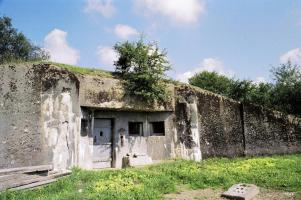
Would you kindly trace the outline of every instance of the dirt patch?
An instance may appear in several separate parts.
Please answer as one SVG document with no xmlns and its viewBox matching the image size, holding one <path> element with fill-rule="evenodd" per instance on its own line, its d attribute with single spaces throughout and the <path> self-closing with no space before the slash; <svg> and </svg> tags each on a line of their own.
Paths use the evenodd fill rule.
<svg viewBox="0 0 301 200">
<path fill-rule="evenodd" d="M 166 194 L 163 199 L 170 200 L 226 200 L 226 198 L 221 198 L 221 194 L 225 191 L 221 189 L 213 189 L 209 188 L 205 189 L 191 190 L 184 186 L 183 188 L 183 186 L 178 188 L 179 192 L 170 194 Z M 292 200 L 296 199 L 296 194 L 292 192 L 287 192 L 271 190 L 260 188 L 260 193 L 252 200 Z"/>
</svg>

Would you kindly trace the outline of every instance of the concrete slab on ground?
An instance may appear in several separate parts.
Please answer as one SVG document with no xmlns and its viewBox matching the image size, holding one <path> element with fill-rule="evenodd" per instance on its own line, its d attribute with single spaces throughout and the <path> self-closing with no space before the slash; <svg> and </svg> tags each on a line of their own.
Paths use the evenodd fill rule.
<svg viewBox="0 0 301 200">
<path fill-rule="evenodd" d="M 222 194 L 222 197 L 229 198 L 229 199 L 244 200 L 250 200 L 254 198 L 259 192 L 259 188 L 255 185 L 251 184 L 245 184 L 242 183 L 234 185 L 227 190 L 227 191 Z"/>
<path fill-rule="evenodd" d="M 226 198 L 222 197 L 221 196 L 224 191 L 223 189 L 219 188 L 215 189 L 211 188 L 192 190 L 189 186 L 185 186 L 181 185 L 183 186 L 177 186 L 177 192 L 164 195 L 164 199 L 167 200 L 226 200 Z M 291 200 L 300 199 L 296 192 L 292 192 L 278 191 L 269 189 L 261 188 L 260 189 L 260 193 L 251 200 Z"/>
</svg>

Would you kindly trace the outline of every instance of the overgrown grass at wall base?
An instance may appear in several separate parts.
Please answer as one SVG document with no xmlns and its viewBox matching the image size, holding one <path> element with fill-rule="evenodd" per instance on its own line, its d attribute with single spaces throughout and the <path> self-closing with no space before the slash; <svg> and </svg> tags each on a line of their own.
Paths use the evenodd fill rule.
<svg viewBox="0 0 301 200">
<path fill-rule="evenodd" d="M 162 199 L 164 193 L 176 192 L 176 185 L 187 185 L 194 189 L 199 188 L 227 188 L 236 183 L 252 183 L 265 188 L 295 192 L 301 191 L 301 154 L 298 155 L 279 156 L 252 158 L 243 158 L 235 159 L 217 158 L 205 160 L 199 163 L 191 161 L 175 160 L 177 161 L 141 168 L 130 168 L 121 170 L 87 171 L 75 168 L 71 176 L 60 179 L 59 181 L 43 188 L 33 190 L 13 192 L 10 191 L 0 194 L 0 199 L 85 199 Z"/>
</svg>

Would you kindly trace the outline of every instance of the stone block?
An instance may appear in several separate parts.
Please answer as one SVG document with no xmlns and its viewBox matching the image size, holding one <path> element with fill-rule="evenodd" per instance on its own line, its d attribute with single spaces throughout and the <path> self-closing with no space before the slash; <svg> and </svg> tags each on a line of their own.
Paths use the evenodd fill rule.
<svg viewBox="0 0 301 200">
<path fill-rule="evenodd" d="M 227 190 L 227 191 L 222 194 L 222 197 L 229 198 L 227 199 L 244 200 L 250 200 L 256 196 L 259 192 L 259 188 L 255 185 L 251 184 L 243 184 L 242 183 L 234 185 Z"/>
</svg>

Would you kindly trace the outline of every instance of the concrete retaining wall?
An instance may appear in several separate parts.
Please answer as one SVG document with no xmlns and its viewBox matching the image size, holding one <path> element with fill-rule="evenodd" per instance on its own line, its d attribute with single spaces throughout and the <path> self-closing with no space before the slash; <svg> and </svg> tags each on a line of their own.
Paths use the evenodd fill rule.
<svg viewBox="0 0 301 200">
<path fill-rule="evenodd" d="M 39 82 L 35 81 L 36 76 L 33 70 L 22 66 L 8 65 L 4 66 L 1 66 L 0 77 L 0 136 L 1 140 L 0 147 L 0 168 L 28 166 L 42 164 L 48 164 L 50 157 L 44 144 L 43 137 L 41 133 L 41 124 L 39 123 L 41 118 L 40 112 L 41 102 L 40 96 L 35 94 L 40 94 L 41 88 Z"/>
<path fill-rule="evenodd" d="M 242 126 L 241 122 L 240 105 L 239 103 L 234 101 L 206 91 L 188 86 L 180 86 L 176 88 L 176 93 L 178 97 L 178 102 L 181 102 L 184 98 L 186 102 L 191 98 L 195 97 L 197 99 L 198 115 L 198 123 L 200 139 L 200 146 L 203 158 L 218 156 L 228 156 L 226 157 L 242 156 L 244 153 L 244 138 Z M 180 120 L 181 113 L 176 113 L 176 114 Z M 179 103 L 175 105 L 179 107 L 182 105 Z M 188 121 L 186 120 L 187 125 L 185 126 L 190 126 Z M 176 106 L 176 110 L 180 110 L 177 108 Z"/>
<path fill-rule="evenodd" d="M 289 116 L 282 113 L 263 108 L 264 107 L 248 104 L 244 104 L 243 108 L 244 120 L 244 127 L 246 151 L 246 155 L 266 155 L 279 154 L 294 153 L 301 152 L 301 119 L 293 116 Z"/>
<path fill-rule="evenodd" d="M 5 65 L 1 66 L 0 77 L 0 134 L 1 141 L 0 150 L 0 168 L 8 168 L 48 164 L 53 164 L 55 169 L 66 169 L 73 165 L 76 161 L 76 149 L 75 138 L 78 134 L 80 124 L 78 120 L 79 114 L 78 93 L 79 82 L 73 74 L 67 71 L 48 66 L 50 65 L 14 64 L 16 65 Z"/>
<path fill-rule="evenodd" d="M 248 155 L 248 156 L 259 155 L 267 155 L 293 153 L 301 152 L 301 119 L 294 116 L 289 116 L 282 113 L 263 108 L 264 107 L 248 104 L 244 104 L 212 93 L 204 90 L 186 85 L 176 87 L 176 121 L 181 126 L 177 126 L 178 133 L 182 131 L 182 134 L 179 138 L 187 138 L 182 143 L 189 141 L 189 130 L 183 131 L 183 126 L 190 127 L 194 125 L 188 120 L 190 114 L 185 107 L 190 98 L 197 98 L 198 114 L 198 123 L 200 138 L 200 146 L 203 158 L 219 156 L 232 157 Z"/>
</svg>

